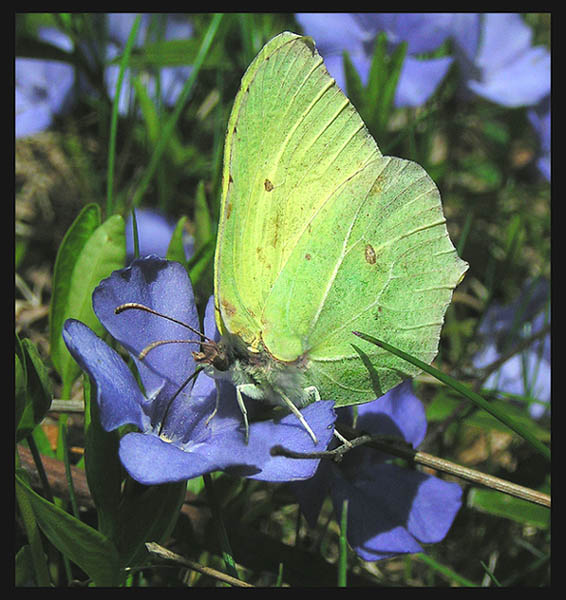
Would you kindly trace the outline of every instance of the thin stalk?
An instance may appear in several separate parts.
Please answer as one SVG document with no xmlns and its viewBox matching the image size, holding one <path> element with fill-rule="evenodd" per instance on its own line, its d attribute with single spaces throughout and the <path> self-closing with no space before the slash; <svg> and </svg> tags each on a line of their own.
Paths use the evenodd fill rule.
<svg viewBox="0 0 566 600">
<path fill-rule="evenodd" d="M 63 423 L 60 431 L 61 435 L 62 451 L 69 496 L 70 501 L 73 514 L 77 519 L 80 519 L 79 510 L 72 478 L 70 461 L 67 437 L 67 422 Z"/>
<path fill-rule="evenodd" d="M 348 501 L 346 498 L 342 504 L 342 509 L 340 517 L 339 557 L 338 558 L 338 579 L 337 583 L 338 587 L 347 587 L 347 558 L 348 554 L 347 531 Z"/>
<path fill-rule="evenodd" d="M 150 554 L 158 558 L 178 564 L 200 573 L 236 587 L 254 587 L 253 585 L 233 577 L 209 567 L 206 567 L 198 563 L 173 552 L 162 546 L 154 542 L 147 542 L 145 545 Z"/>
<path fill-rule="evenodd" d="M 239 580 L 239 575 L 237 571 L 232 551 L 222 517 L 220 509 L 216 496 L 212 479 L 210 474 L 204 474 L 203 478 L 210 507 L 213 517 L 213 522 L 216 530 L 217 536 L 225 566 L 231 576 Z"/>
<path fill-rule="evenodd" d="M 26 440 L 29 446 L 42 486 L 44 497 L 48 500 L 53 503 L 54 499 L 50 485 L 41 459 L 41 455 L 38 449 L 32 434 L 27 436 Z"/>
<path fill-rule="evenodd" d="M 114 207 L 113 200 L 113 191 L 115 160 L 119 102 L 125 70 L 128 65 L 132 47 L 136 38 L 140 23 L 141 15 L 136 16 L 136 17 L 128 38 L 123 55 L 120 62 L 119 72 L 112 109 L 108 156 L 106 217 L 108 217 L 113 214 Z"/>
</svg>

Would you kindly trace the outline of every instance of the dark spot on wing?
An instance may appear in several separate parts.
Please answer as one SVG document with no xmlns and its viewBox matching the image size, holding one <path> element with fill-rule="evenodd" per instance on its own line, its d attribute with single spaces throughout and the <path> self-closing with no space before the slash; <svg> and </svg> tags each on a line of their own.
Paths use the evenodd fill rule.
<svg viewBox="0 0 566 600">
<path fill-rule="evenodd" d="M 274 189 L 274 185 L 272 183 L 269 179 L 265 179 L 264 183 L 264 187 L 267 192 L 269 192 L 273 190 Z"/>
<path fill-rule="evenodd" d="M 367 243 L 365 247 L 365 259 L 367 263 L 371 264 L 375 264 L 376 262 L 376 253 L 374 249 L 371 244 Z"/>
<path fill-rule="evenodd" d="M 237 311 L 236 312 L 236 307 L 225 299 L 223 299 L 221 303 L 226 315 L 230 317 L 232 317 Z"/>
</svg>

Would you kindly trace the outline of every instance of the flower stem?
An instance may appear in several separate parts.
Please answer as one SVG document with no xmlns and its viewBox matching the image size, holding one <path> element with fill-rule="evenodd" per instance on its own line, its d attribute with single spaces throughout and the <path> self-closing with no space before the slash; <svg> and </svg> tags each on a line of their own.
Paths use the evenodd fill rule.
<svg viewBox="0 0 566 600">
<path fill-rule="evenodd" d="M 154 542 L 146 542 L 145 545 L 149 553 L 157 558 L 176 563 L 207 576 L 211 577 L 237 587 L 253 587 L 253 585 L 228 575 L 210 567 L 206 567 L 196 562 L 186 558 Z"/>
<path fill-rule="evenodd" d="M 333 450 L 314 453 L 298 453 L 290 451 L 280 446 L 275 446 L 271 451 L 273 455 L 282 455 L 291 458 L 330 458 L 339 461 L 345 453 L 360 445 L 367 445 L 381 451 L 442 472 L 452 475 L 470 482 L 494 489 L 515 497 L 519 498 L 550 508 L 551 504 L 551 497 L 547 494 L 481 472 L 435 456 L 427 453 L 415 450 L 401 439 L 395 440 L 388 439 L 383 436 L 359 435 L 355 430 L 341 426 L 343 433 L 347 432 L 357 437 L 350 438 L 350 447 L 343 445 Z"/>
</svg>

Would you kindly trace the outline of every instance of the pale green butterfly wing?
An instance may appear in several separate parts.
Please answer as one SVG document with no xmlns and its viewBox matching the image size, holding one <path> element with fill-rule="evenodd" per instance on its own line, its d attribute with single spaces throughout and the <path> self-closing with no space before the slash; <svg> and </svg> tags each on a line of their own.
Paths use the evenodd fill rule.
<svg viewBox="0 0 566 600">
<path fill-rule="evenodd" d="M 246 72 L 230 118 L 226 140 L 222 208 L 215 268 L 215 293 L 219 329 L 239 335 L 253 350 L 265 349 L 278 360 L 304 364 L 306 385 L 316 385 L 322 398 L 335 399 L 339 406 L 370 401 L 415 372 L 411 365 L 354 337 L 351 330 L 360 330 L 390 342 L 430 363 L 436 353 L 440 329 L 452 291 L 466 269 L 448 237 L 437 188 L 419 165 L 382 155 L 353 106 L 335 85 L 310 39 L 284 32 L 267 44 Z"/>
<path fill-rule="evenodd" d="M 346 179 L 363 164 L 379 155 L 379 151 L 355 110 L 329 77 L 320 57 L 309 40 L 290 33 L 283 33 L 269 42 L 248 68 L 235 101 L 228 127 L 224 161 L 223 196 L 215 269 L 215 294 L 225 324 L 231 332 L 240 334 L 250 345 L 262 329 L 261 318 L 267 297 L 304 228 L 336 185 L 337 176 Z"/>
</svg>

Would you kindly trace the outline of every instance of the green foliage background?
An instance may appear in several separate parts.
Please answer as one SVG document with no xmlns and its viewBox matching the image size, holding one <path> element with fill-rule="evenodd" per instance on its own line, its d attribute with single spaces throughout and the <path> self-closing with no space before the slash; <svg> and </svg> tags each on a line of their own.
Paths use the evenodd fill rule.
<svg viewBox="0 0 566 600">
<path fill-rule="evenodd" d="M 80 95 L 71 112 L 57 118 L 50 130 L 15 142 L 16 408 L 21 446 L 84 470 L 81 449 L 95 440 L 101 449 L 116 445 L 92 424 L 88 401 L 86 413 L 48 412 L 49 398 L 82 400 L 84 383 L 60 344 L 61 313 L 88 321 L 89 304 L 71 294 L 60 247 L 68 245 L 94 279 L 123 261 L 122 220 L 134 206 L 159 208 L 195 236 L 196 254 L 188 265 L 201 309 L 212 291 L 212 257 L 218 217 L 221 164 L 226 122 L 244 70 L 267 40 L 283 30 L 301 32 L 292 14 L 231 13 L 215 23 L 213 14 L 191 14 L 194 37 L 181 43 L 151 45 L 133 50 L 128 63 L 139 68 L 184 64 L 194 65 L 194 75 L 178 105 L 169 111 L 148 95 L 141 77 L 133 80 L 137 100 L 127 116 L 113 117 L 113 107 L 103 88 L 102 70 L 90 67 L 85 71 L 96 93 Z M 526 281 L 539 277 L 550 279 L 550 187 L 535 170 L 537 144 L 523 109 L 507 109 L 477 98 L 468 103 L 456 100 L 457 73 L 451 72 L 430 103 L 420 109 L 396 109 L 389 103 L 370 103 L 366 95 L 375 92 L 352 85 L 351 99 L 374 134 L 383 153 L 415 160 L 427 170 L 440 189 L 451 237 L 470 268 L 448 312 L 436 367 L 473 386 L 480 379 L 470 360 L 479 347 L 476 327 L 492 302 L 506 303 L 517 297 Z M 466 501 L 446 539 L 423 553 L 364 564 L 351 551 L 346 558 L 349 585 L 421 586 L 472 585 L 548 585 L 550 581 L 550 511 L 462 483 Z M 17 459 L 16 585 L 83 582 L 147 586 L 212 585 L 212 578 L 176 567 L 152 567 L 132 549 L 137 542 L 128 537 L 122 549 L 108 541 L 118 535 L 111 526 L 120 510 L 110 488 L 100 489 L 90 480 L 93 494 L 107 499 L 79 510 L 68 492 L 50 499 Z M 268 487 L 256 482 L 234 480 L 225 475 L 213 478 L 242 578 L 257 585 L 296 584 L 335 585 L 340 544 L 338 523 L 331 519 L 331 506 L 325 506 L 318 531 L 308 531 L 284 487 Z M 425 375 L 416 381 L 416 391 L 426 405 L 429 424 L 426 451 L 533 488 L 549 491 L 550 465 L 518 436 L 470 404 L 462 411 L 462 398 Z M 159 525 L 163 543 L 202 564 L 225 569 L 208 519 L 201 510 L 205 497 L 202 482 L 189 482 L 187 500 L 178 519 Z M 79 37 L 97 36 L 102 15 L 78 14 L 21 14 L 16 16 L 16 56 L 48 56 L 31 42 L 40 25 L 55 25 Z M 500 403 L 541 441 L 550 442 L 549 421 L 533 422 L 520 398 L 516 404 Z M 176 516 L 181 497 L 178 488 L 143 497 L 143 511 L 166 504 Z M 550 14 L 528 14 L 525 19 L 534 29 L 536 43 L 550 44 Z M 107 252 L 94 267 L 87 263 L 95 245 Z M 385 78 L 395 69 L 394 58 L 382 58 Z M 180 234 L 169 250 L 179 258 Z M 111 484 L 119 486 L 120 468 L 114 464 L 117 479 Z M 86 67 L 76 55 L 77 68 Z"/>
</svg>

